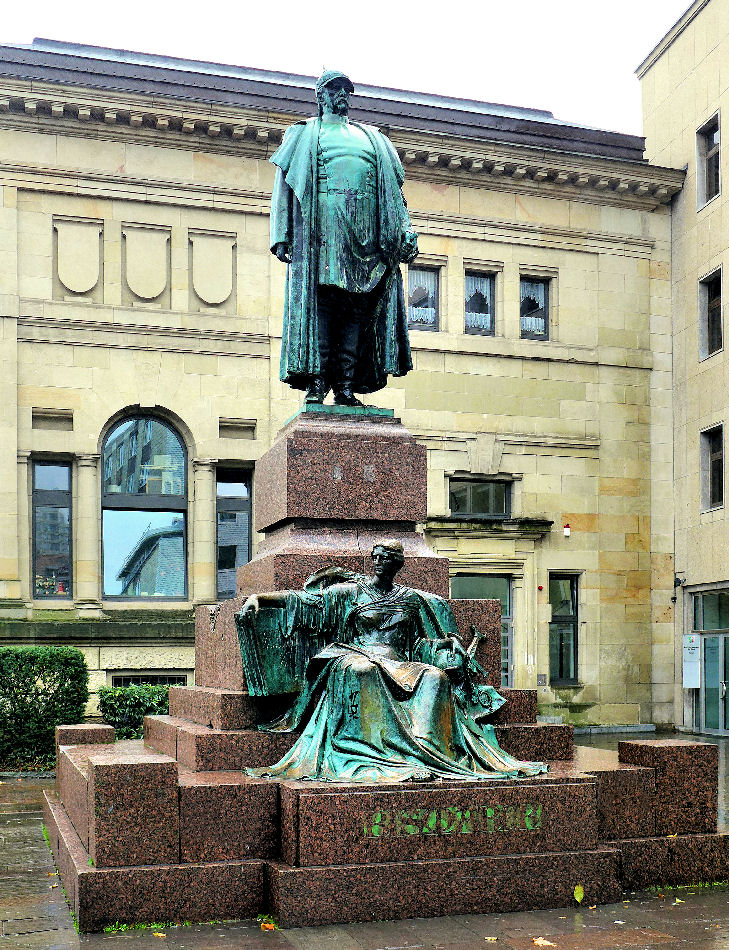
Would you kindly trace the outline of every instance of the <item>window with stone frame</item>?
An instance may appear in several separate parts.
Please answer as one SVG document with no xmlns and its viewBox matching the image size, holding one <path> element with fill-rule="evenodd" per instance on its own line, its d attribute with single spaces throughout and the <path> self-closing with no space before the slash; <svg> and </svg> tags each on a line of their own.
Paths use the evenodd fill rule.
<svg viewBox="0 0 729 950">
<path fill-rule="evenodd" d="M 550 683 L 554 685 L 575 685 L 578 681 L 578 575 L 553 573 L 549 575 L 549 600 L 551 608 L 551 621 L 549 625 L 549 647 Z"/>
<path fill-rule="evenodd" d="M 704 359 L 723 349 L 723 319 L 722 296 L 722 273 L 721 268 L 699 281 L 699 359 Z"/>
<path fill-rule="evenodd" d="M 718 425 L 702 432 L 700 438 L 701 510 L 709 510 L 722 507 L 724 503 L 724 463 L 723 440 L 723 425 Z"/>
<path fill-rule="evenodd" d="M 33 461 L 32 472 L 32 526 L 33 598 L 68 598 L 72 596 L 71 465 L 67 461 Z"/>
<path fill-rule="evenodd" d="M 504 519 L 511 516 L 511 482 L 503 479 L 453 479 L 449 480 L 449 506 L 452 517 L 488 519 Z"/>
<path fill-rule="evenodd" d="M 697 133 L 697 195 L 699 207 L 703 206 L 719 194 L 721 189 L 721 167 L 720 130 L 719 115 L 715 114 Z"/>
<path fill-rule="evenodd" d="M 170 424 L 156 417 L 139 415 L 125 418 L 112 427 L 105 438 L 102 451 L 102 531 L 103 597 L 108 598 L 139 599 L 185 599 L 187 591 L 187 455 L 182 438 Z"/>
<path fill-rule="evenodd" d="M 494 336 L 495 332 L 495 274 L 483 273 L 466 270 L 465 275 L 465 333 Z"/>
<path fill-rule="evenodd" d="M 407 283 L 408 295 L 407 308 L 409 329 L 416 330 L 437 331 L 439 327 L 439 294 L 440 272 L 438 267 L 421 267 L 409 266 L 407 274 Z"/>
<path fill-rule="evenodd" d="M 239 469 L 218 469 L 216 476 L 216 544 L 217 548 L 216 561 L 217 595 L 219 600 L 235 598 L 237 586 L 237 568 L 247 563 L 250 558 L 251 530 L 251 477 L 248 471 Z"/>
<path fill-rule="evenodd" d="M 520 335 L 522 339 L 539 340 L 549 340 L 550 278 L 522 275 L 520 279 Z"/>
</svg>

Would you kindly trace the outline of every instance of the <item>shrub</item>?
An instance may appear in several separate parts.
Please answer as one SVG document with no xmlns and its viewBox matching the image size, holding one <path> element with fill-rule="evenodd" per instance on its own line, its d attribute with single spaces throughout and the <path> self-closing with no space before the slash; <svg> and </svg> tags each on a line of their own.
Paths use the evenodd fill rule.
<svg viewBox="0 0 729 950">
<path fill-rule="evenodd" d="M 133 685 L 125 687 L 99 687 L 99 708 L 104 722 L 115 727 L 117 739 L 141 738 L 143 731 L 143 720 L 145 715 L 166 715 L 168 711 L 168 699 L 169 685 Z"/>
<path fill-rule="evenodd" d="M 75 724 L 83 721 L 88 695 L 88 670 L 83 654 L 74 647 L 0 647 L 0 762 L 6 767 L 15 767 L 37 762 L 52 763 L 55 749 L 55 726 L 63 724 Z"/>
</svg>

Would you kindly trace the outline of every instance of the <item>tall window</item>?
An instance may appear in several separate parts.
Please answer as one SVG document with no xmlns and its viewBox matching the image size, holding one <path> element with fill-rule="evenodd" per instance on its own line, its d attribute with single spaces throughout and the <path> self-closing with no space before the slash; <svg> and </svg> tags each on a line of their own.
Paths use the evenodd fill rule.
<svg viewBox="0 0 729 950">
<path fill-rule="evenodd" d="M 131 417 L 116 425 L 106 437 L 103 450 L 102 521 L 103 553 L 103 591 L 105 597 L 140 598 L 184 598 L 186 594 L 186 523 L 187 501 L 186 454 L 181 438 L 169 425 L 154 417 Z"/>
<path fill-rule="evenodd" d="M 237 586 L 236 578 L 237 568 L 247 563 L 250 557 L 250 478 L 247 472 L 240 470 L 218 470 L 216 479 L 217 537 L 217 595 L 220 600 L 235 598 Z"/>
<path fill-rule="evenodd" d="M 457 517 L 506 518 L 510 516 L 511 506 L 511 482 L 488 480 L 458 480 L 452 479 L 449 483 L 449 504 L 451 515 Z"/>
<path fill-rule="evenodd" d="M 701 505 L 704 510 L 720 507 L 724 504 L 724 473 L 723 450 L 723 426 L 719 425 L 701 433 Z"/>
<path fill-rule="evenodd" d="M 495 599 L 501 601 L 501 685 L 507 687 L 513 685 L 513 615 L 512 580 L 510 576 L 478 574 L 457 574 L 451 580 L 451 596 L 456 599 Z"/>
<path fill-rule="evenodd" d="M 723 345 L 722 294 L 722 278 L 721 269 L 699 282 L 699 308 L 700 312 L 699 335 L 699 356 L 703 359 L 722 349 Z"/>
<path fill-rule="evenodd" d="M 437 330 L 439 325 L 439 270 L 435 268 L 412 267 L 408 267 L 408 324 L 411 329 L 426 330 Z"/>
<path fill-rule="evenodd" d="M 549 626 L 550 680 L 554 684 L 577 684 L 578 673 L 578 578 L 573 575 L 549 574 L 549 596 L 552 613 L 552 619 Z"/>
<path fill-rule="evenodd" d="M 33 522 L 33 597 L 38 598 L 69 598 L 72 594 L 71 521 L 71 469 L 69 464 L 54 462 L 33 462 L 32 518 Z"/>
<path fill-rule="evenodd" d="M 522 339 L 547 340 L 549 336 L 549 280 L 522 276 L 520 282 L 520 334 Z"/>
<path fill-rule="evenodd" d="M 467 272 L 465 276 L 465 332 L 486 335 L 494 335 L 495 331 L 494 312 L 494 294 L 495 280 L 493 275 L 487 275 Z"/>
<path fill-rule="evenodd" d="M 720 193 L 721 180 L 720 163 L 720 137 L 719 116 L 715 115 L 697 132 L 697 178 L 698 200 L 699 204 L 703 205 Z"/>
</svg>

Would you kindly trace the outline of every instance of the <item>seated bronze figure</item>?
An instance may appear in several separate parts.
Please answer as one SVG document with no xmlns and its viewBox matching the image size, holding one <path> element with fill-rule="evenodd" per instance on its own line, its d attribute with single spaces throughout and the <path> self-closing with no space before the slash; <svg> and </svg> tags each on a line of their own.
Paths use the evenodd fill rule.
<svg viewBox="0 0 729 950">
<path fill-rule="evenodd" d="M 303 673 L 300 693 L 286 715 L 260 729 L 276 732 L 303 730 L 290 751 L 278 763 L 255 773 L 281 778 L 349 782 L 393 782 L 443 779 L 476 780 L 533 775 L 547 770 L 545 764 L 516 761 L 498 746 L 493 727 L 483 721 L 505 701 L 493 688 L 474 681 L 474 674 L 482 673 L 470 648 L 466 651 L 456 633 L 454 617 L 446 601 L 436 595 L 395 584 L 395 576 L 404 564 L 403 546 L 397 541 L 383 541 L 372 548 L 373 578 L 332 567 L 312 576 L 301 591 L 274 592 L 250 596 L 236 617 L 245 671 L 250 685 L 258 683 L 258 695 L 267 693 L 263 666 L 274 662 L 270 656 L 261 661 L 261 640 L 266 638 L 272 625 L 262 623 L 264 614 L 275 607 L 280 642 L 289 644 L 289 658 Z"/>
</svg>

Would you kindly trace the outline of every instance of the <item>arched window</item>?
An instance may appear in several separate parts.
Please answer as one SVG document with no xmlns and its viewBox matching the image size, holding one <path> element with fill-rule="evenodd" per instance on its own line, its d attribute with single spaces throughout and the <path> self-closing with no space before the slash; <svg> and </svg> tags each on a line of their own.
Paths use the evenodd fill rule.
<svg viewBox="0 0 729 950">
<path fill-rule="evenodd" d="M 102 507 L 103 597 L 142 598 L 184 598 L 187 592 L 186 575 L 186 524 L 187 502 L 186 452 L 180 436 L 169 425 L 154 417 L 138 416 L 124 419 L 110 430 L 105 439 L 102 455 Z"/>
</svg>

